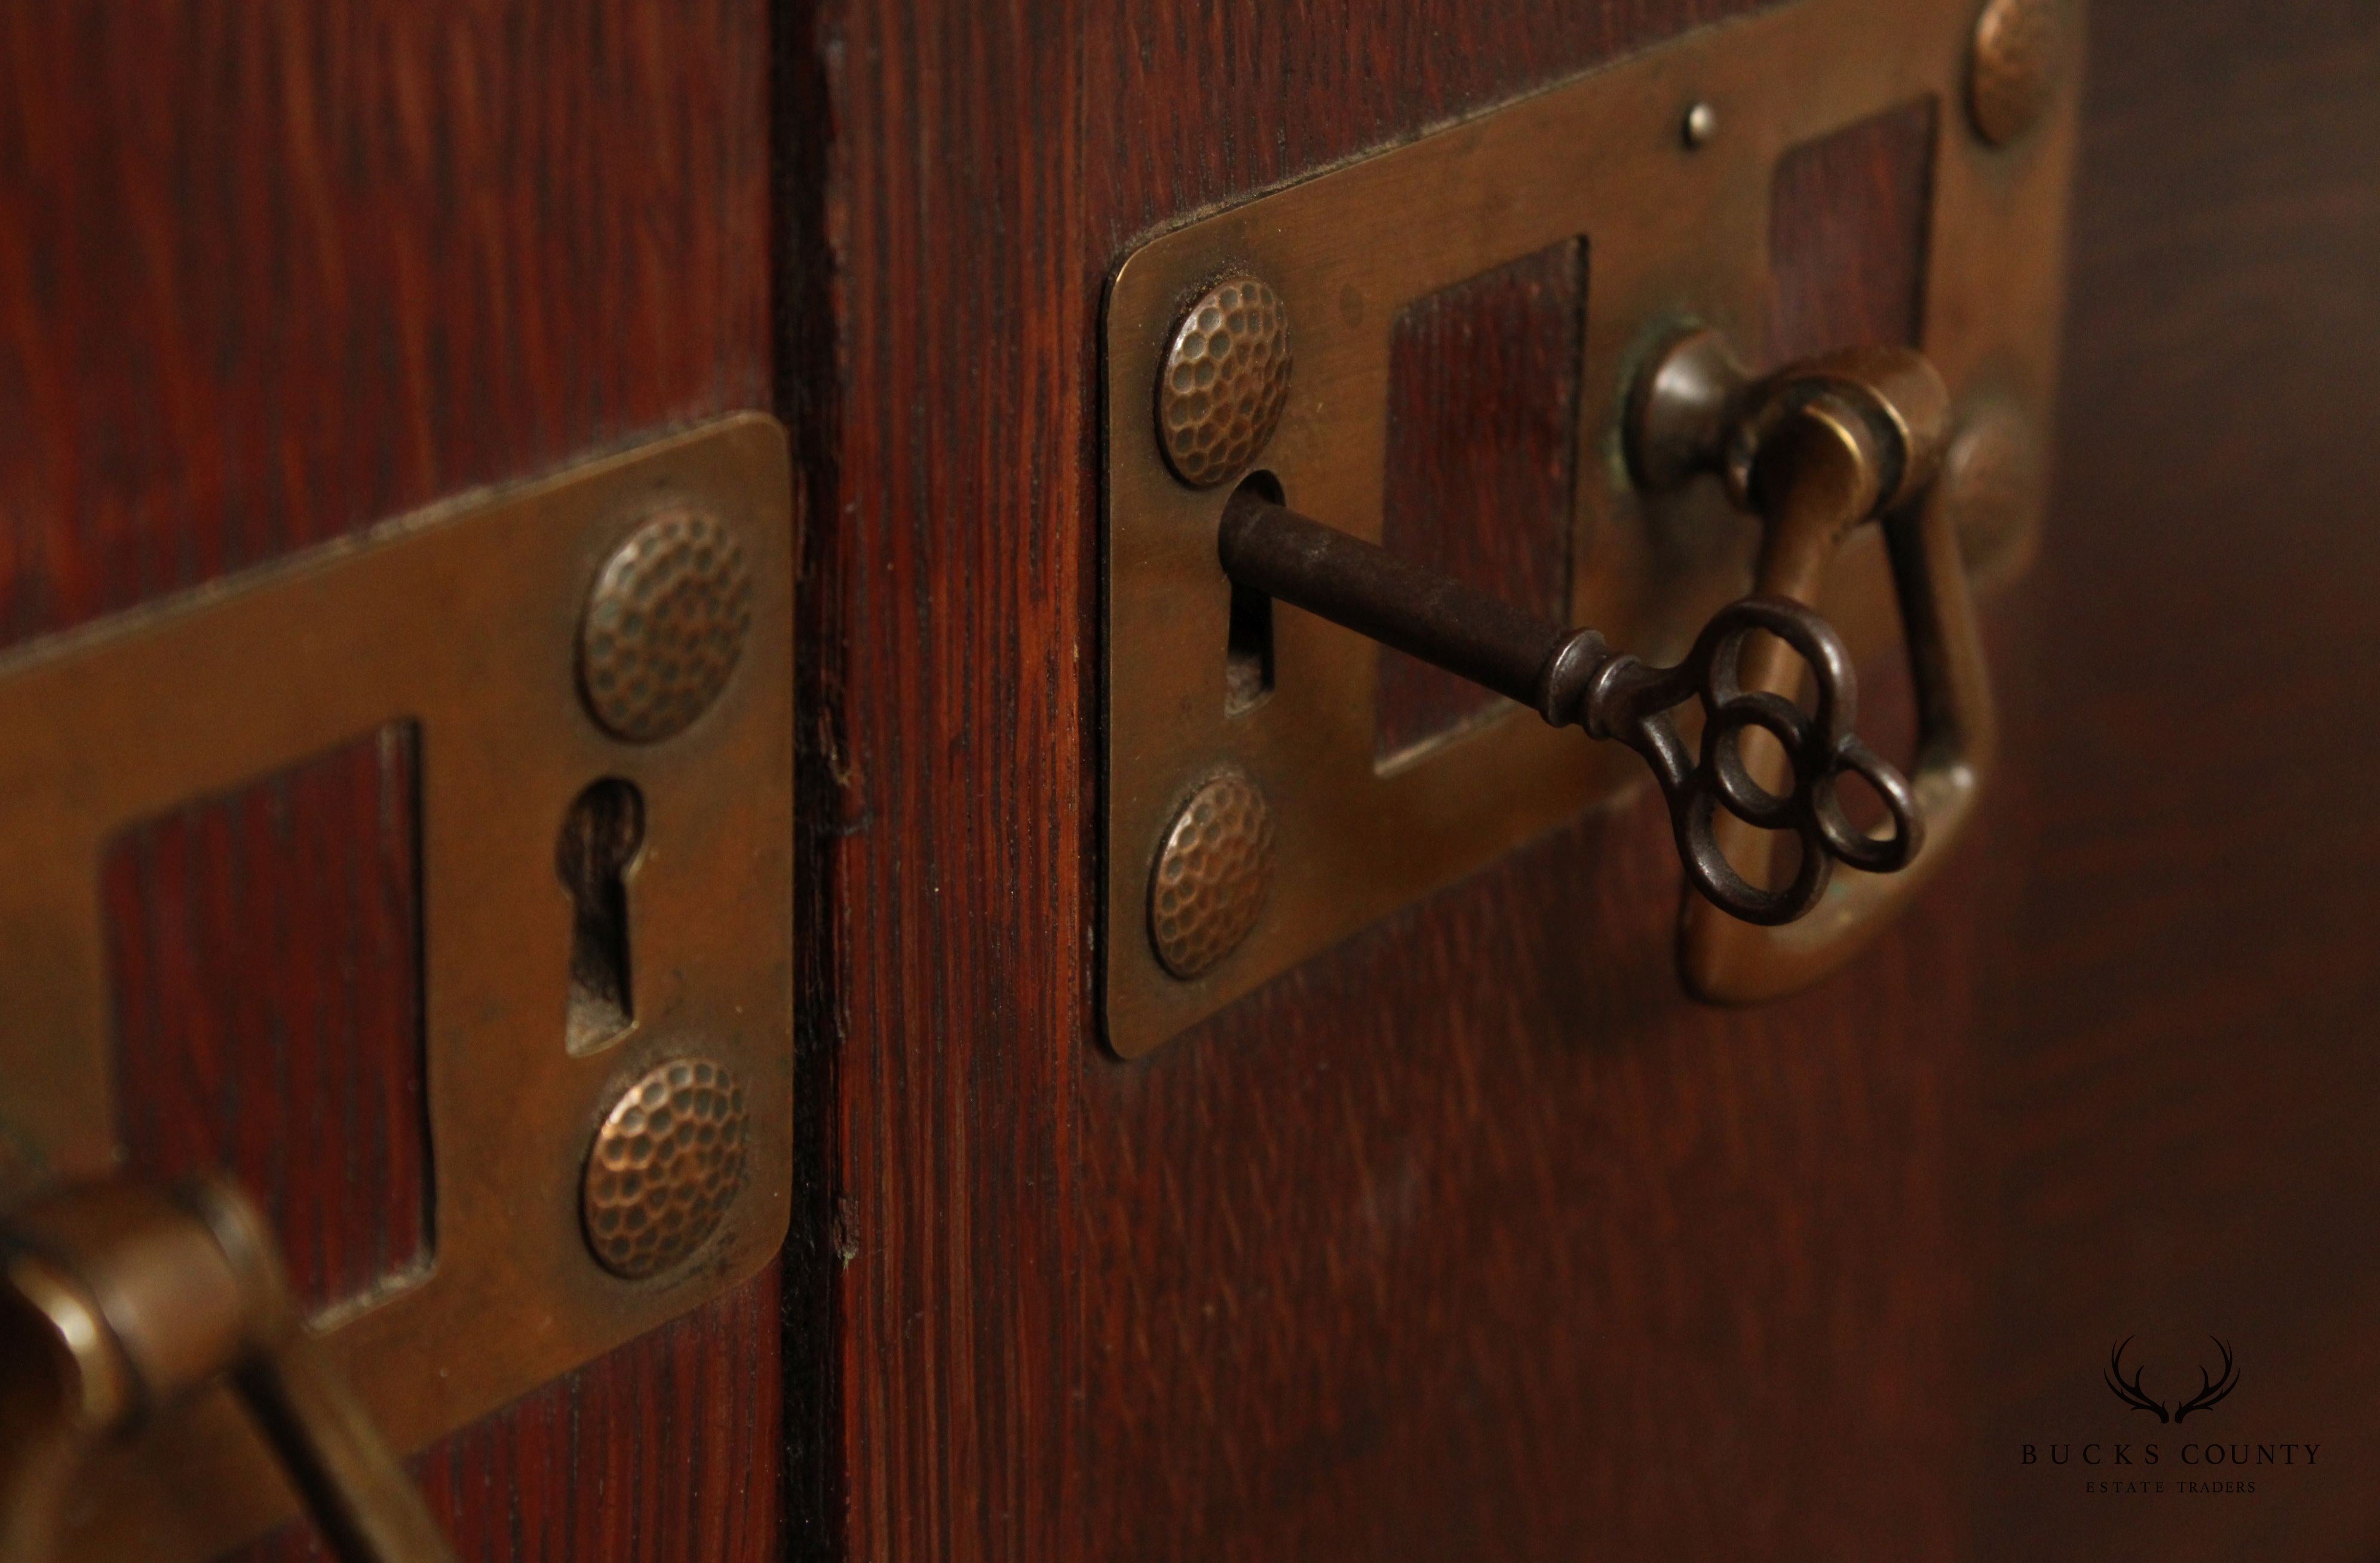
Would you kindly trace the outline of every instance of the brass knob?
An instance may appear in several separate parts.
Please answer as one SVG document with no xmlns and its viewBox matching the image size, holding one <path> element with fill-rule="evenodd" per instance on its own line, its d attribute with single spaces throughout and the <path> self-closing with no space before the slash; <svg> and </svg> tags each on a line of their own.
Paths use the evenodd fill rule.
<svg viewBox="0 0 2380 1563">
<path fill-rule="evenodd" d="M 343 1563 L 450 1563 L 455 1556 L 375 1425 L 299 1321 L 270 1230 L 250 1204 L 226 1182 L 205 1179 L 165 1193 L 128 1182 L 92 1183 L 42 1197 L 0 1219 L 0 1563 L 40 1563 L 53 1556 L 63 1499 L 85 1454 L 99 1441 L 122 1436 L 209 1384 L 228 1379 L 276 1453 L 325 1540 Z"/>
</svg>

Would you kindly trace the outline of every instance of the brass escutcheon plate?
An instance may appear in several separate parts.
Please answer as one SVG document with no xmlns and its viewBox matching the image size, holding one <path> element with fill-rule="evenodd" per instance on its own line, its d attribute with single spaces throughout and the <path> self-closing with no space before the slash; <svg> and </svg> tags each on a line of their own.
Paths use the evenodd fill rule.
<svg viewBox="0 0 2380 1563">
<path fill-rule="evenodd" d="M 772 418 L 743 414 L 536 480 L 460 498 L 285 562 L 0 656 L 0 943 L 12 980 L 0 1020 L 0 1109 L 23 1157 L 60 1181 L 106 1176 L 120 1158 L 112 1082 L 112 1001 L 99 866 L 105 843 L 124 825 L 258 778 L 395 721 L 419 728 L 424 1036 L 436 1234 L 430 1265 L 356 1311 L 326 1321 L 325 1348 L 398 1450 L 412 1450 L 727 1290 L 768 1263 L 786 1231 L 791 1176 L 793 511 L 785 435 Z M 627 742 L 601 727 L 582 701 L 577 663 L 581 613 L 607 558 L 651 515 L 692 506 L 733 527 L 750 574 L 750 622 L 710 706 L 660 742 Z M 213 1557 L 293 1511 L 285 1481 L 230 1395 L 216 1390 L 96 1458 L 79 1483 L 67 1557 L 177 1563 Z M 606 1111 L 655 1066 L 697 1055 L 736 1084 L 733 1189 L 718 1155 L 703 1165 L 701 1243 L 681 1242 L 682 1266 L 625 1280 L 591 1254 L 581 1210 L 585 1170 Z M 645 842 L 628 878 L 638 987 L 635 1023 L 602 1049 L 574 1057 L 564 1036 L 573 910 L 556 871 L 556 834 L 581 789 L 604 777 L 631 782 L 644 798 Z"/>
<path fill-rule="evenodd" d="M 1278 429 L 1253 462 L 1300 512 L 1375 542 L 1382 526 L 1392 331 L 1400 310 L 1428 295 L 1564 241 L 1585 239 L 1589 260 L 1571 550 L 1572 619 L 1656 663 L 1675 660 L 1713 611 L 1750 588 L 1756 531 L 1707 480 L 1662 498 L 1635 491 L 1619 448 L 1624 398 L 1637 365 L 1667 331 L 1699 321 L 1754 348 L 1767 339 L 1771 188 L 1785 153 L 1882 114 L 1931 100 L 1936 131 L 1921 346 L 1948 382 L 1960 422 L 2012 419 L 2044 448 L 2053 408 L 2079 60 L 2064 61 L 2059 92 L 2024 133 L 1995 145 L 1969 116 L 1978 0 L 1797 0 L 1706 28 L 1481 116 L 1160 234 L 1129 254 L 1111 280 L 1105 320 L 1105 891 L 1100 959 L 1106 1041 L 1119 1056 L 1135 1058 L 1365 925 L 1476 870 L 1565 819 L 1633 794 L 1643 777 L 1633 755 L 1548 728 L 1519 707 L 1382 765 L 1374 740 L 1377 647 L 1360 636 L 1276 604 L 1272 694 L 1251 709 L 1226 686 L 1232 592 L 1217 562 L 1217 530 L 1232 485 L 1191 488 L 1168 466 L 1154 407 L 1160 370 L 1184 309 L 1221 278 L 1258 278 L 1284 305 L 1294 370 Z M 1148 883 L 1171 819 L 1207 778 L 1244 774 L 1269 802 L 1277 853 L 1269 899 L 1243 943 L 1188 980 L 1169 971 L 1150 938 Z M 1873 527 L 1839 560 L 1823 607 L 1859 653 L 1873 654 L 1897 639 L 1891 586 Z M 1998 505 L 1993 560 L 2022 560 L 2039 522 L 2036 487 Z M 1695 104 L 1709 104 L 1706 139 L 1682 133 Z"/>
</svg>

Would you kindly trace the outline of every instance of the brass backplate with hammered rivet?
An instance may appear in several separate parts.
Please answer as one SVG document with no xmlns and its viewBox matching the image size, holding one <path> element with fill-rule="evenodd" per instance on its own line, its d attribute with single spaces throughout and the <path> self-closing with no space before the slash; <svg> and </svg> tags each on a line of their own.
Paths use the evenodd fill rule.
<svg viewBox="0 0 2380 1563">
<path fill-rule="evenodd" d="M 1273 436 L 1288 396 L 1293 364 L 1287 312 L 1272 289 L 1258 279 L 1238 275 L 1217 285 L 1188 305 L 1175 327 L 1158 384 L 1158 427 L 1167 460 L 1180 479 L 1195 488 L 1213 487 L 1245 472 Z"/>
<path fill-rule="evenodd" d="M 1767 341 L 1772 195 L 1779 159 L 1793 150 L 1915 103 L 1935 105 L 1921 347 L 1949 385 L 1958 423 L 1986 422 L 1961 473 L 1986 515 L 1973 544 L 1983 585 L 2022 566 L 2037 527 L 2054 396 L 2082 37 L 2080 0 L 1789 0 L 1699 30 L 1464 122 L 1153 236 L 1127 255 L 1111 281 L 1105 317 L 1105 883 L 1101 922 L 1105 1039 L 1119 1056 L 1136 1057 L 1362 927 L 1479 868 L 1583 809 L 1621 801 L 1642 784 L 1632 756 L 1584 744 L 1515 705 L 1427 746 L 1380 759 L 1374 733 L 1378 648 L 1359 635 L 1273 603 L 1263 698 L 1234 697 L 1246 659 L 1229 654 L 1245 614 L 1217 558 L 1232 475 L 1256 472 L 1294 510 L 1367 541 L 1382 535 L 1394 321 L 1408 305 L 1554 245 L 1585 240 L 1591 276 L 1578 382 L 1578 475 L 1570 519 L 1570 623 L 1592 624 L 1646 659 L 1671 661 L 1717 608 L 1750 588 L 1756 534 L 1708 479 L 1672 493 L 1639 493 L 1620 454 L 1626 392 L 1649 348 L 1685 323 L 1705 323 L 1754 345 Z M 1227 770 L 1263 792 L 1272 831 L 1269 891 L 1232 949 L 1185 972 L 1151 931 L 1152 897 L 1184 797 Z M 1219 279 L 1260 279 L 1294 333 L 1294 370 L 1260 439 L 1205 437 L 1190 467 L 1172 433 L 1187 415 L 1166 399 Z M 1863 656 L 1897 642 L 1893 588 L 1874 528 L 1844 551 L 1820 607 Z"/>
<path fill-rule="evenodd" d="M 605 1267 L 625 1278 L 643 1279 L 674 1268 L 696 1254 L 716 1229 L 742 1189 L 751 1123 L 741 1085 L 729 1071 L 705 1057 L 674 1059 L 657 1066 L 622 1093 L 603 1121 L 588 1155 L 582 1209 L 590 1248 Z"/>
<path fill-rule="evenodd" d="M 99 861 L 125 825 L 243 784 L 395 721 L 419 729 L 422 1007 L 435 1236 L 430 1263 L 359 1307 L 316 1322 L 325 1352 L 399 1450 L 412 1450 L 727 1290 L 768 1264 L 786 1231 L 792 1170 L 793 491 L 784 433 L 773 418 L 742 414 L 526 483 L 470 495 L 270 566 L 0 656 L 0 948 L 10 983 L 0 1022 L 0 1179 L 9 1198 L 110 1174 L 122 1160 L 112 1061 L 113 999 Z M 65 1557 L 196 1563 L 290 1513 L 290 1491 L 228 1391 L 211 1390 L 89 1462 Z M 641 800 L 642 847 L 625 871 L 638 977 L 632 1019 L 601 1046 L 574 1051 L 567 1036 L 575 911 L 556 871 L 556 839 L 577 798 L 597 782 L 622 784 Z M 613 593 L 630 611 L 588 633 Z M 650 1182 L 597 1175 L 634 1165 Z"/>
<path fill-rule="evenodd" d="M 672 505 L 645 522 L 614 551 L 590 590 L 580 631 L 580 671 L 589 709 L 611 733 L 638 743 L 657 742 L 685 730 L 718 698 L 737 661 L 751 616 L 752 586 L 748 563 L 735 529 L 703 510 Z"/>
<path fill-rule="evenodd" d="M 1274 842 L 1269 806 L 1261 790 L 1241 774 L 1229 773 L 1207 781 L 1184 802 L 1167 833 L 1150 880 L 1149 908 L 1150 936 L 1160 960 L 1173 975 L 1187 979 L 1203 975 L 1230 955 L 1256 925 L 1270 887 Z"/>
</svg>

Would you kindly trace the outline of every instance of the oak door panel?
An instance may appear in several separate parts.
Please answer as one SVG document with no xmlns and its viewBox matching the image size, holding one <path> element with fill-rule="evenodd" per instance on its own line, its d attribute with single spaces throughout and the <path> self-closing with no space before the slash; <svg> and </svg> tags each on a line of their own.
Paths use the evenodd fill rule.
<svg viewBox="0 0 2380 1563">
<path fill-rule="evenodd" d="M 463 489 L 535 472 L 640 431 L 773 399 L 769 16 L 758 0 L 534 0 L 528 4 L 184 0 L 128 6 L 39 0 L 0 19 L 0 643 L 21 642 L 358 528 Z M 350 774 L 261 782 L 248 801 L 164 822 L 127 845 L 110 881 L 128 1069 L 159 1084 L 134 1159 L 237 1164 L 331 1281 L 406 1243 L 407 1178 L 352 1181 L 311 1120 L 326 1098 L 355 1111 L 359 1152 L 370 1125 L 406 1119 L 404 1069 L 365 1071 L 419 1046 L 411 852 L 387 840 L 410 770 L 369 745 Z M 775 1277 L 766 1275 L 709 1309 L 577 1374 L 426 1456 L 418 1468 L 467 1558 L 764 1558 L 776 1553 L 779 1367 Z M 310 1556 L 312 1541 L 295 1528 L 254 1555 Z M 227 1113 L 195 1080 L 253 1084 Z"/>
<path fill-rule="evenodd" d="M 1971 847 L 1906 926 L 1820 991 L 1744 1015 L 1683 1004 L 1670 971 L 1675 869 L 1649 811 L 1585 820 L 1353 940 L 1135 1065 L 1099 1049 L 1090 971 L 1098 786 L 1098 324 L 1102 280 L 1138 238 L 1176 220 L 1493 103 L 1718 14 L 1680 3 L 1251 7 L 1139 0 L 1127 7 L 821 5 L 808 34 L 838 139 L 803 339 L 833 362 L 841 400 L 816 424 L 808 643 L 820 660 L 804 777 L 832 915 L 820 922 L 806 1031 L 835 1103 L 808 1316 L 831 1331 L 837 1401 L 823 1521 L 856 1557 L 2075 1556 L 2236 1555 L 2270 1540 L 2339 1557 L 2380 1526 L 2359 1483 L 2156 1529 L 2013 1480 L 2010 1437 L 2050 1415 L 2119 1414 L 2096 1366 L 2122 1330 L 2214 1327 L 2261 1340 L 2263 1415 L 2352 1439 L 2367 1427 L 2369 1270 L 2322 1212 L 2362 1208 L 2369 809 L 2361 736 L 2336 728 L 2376 642 L 2357 569 L 2374 237 L 2372 20 L 2341 0 L 2265 6 L 2097 0 L 2058 503 L 2038 563 L 1990 613 L 2010 751 Z M 1842 266 L 1779 279 L 1781 346 L 1852 317 L 1888 335 L 1908 320 L 1903 212 L 1912 164 L 1884 143 L 1818 166 L 1810 252 Z"/>
<path fill-rule="evenodd" d="M 2054 510 L 2019 634 L 2000 653 L 2010 775 L 2028 829 L 1985 839 L 2024 863 L 2023 892 L 1994 951 L 1985 1012 L 1994 1228 L 1975 1471 L 1976 1556 L 2058 1558 L 2368 1558 L 2380 1533 L 2380 1498 L 2364 1457 L 2380 1433 L 2380 1360 L 2369 1339 L 2380 1275 L 2360 1233 L 2380 1200 L 2370 1135 L 2380 1116 L 2374 874 L 2380 869 L 2380 806 L 2367 782 L 2380 757 L 2380 608 L 2365 588 L 2380 558 L 2371 496 L 2380 485 L 2371 409 L 2380 404 L 2380 294 L 2371 283 L 2380 241 L 2380 18 L 2350 3 L 2164 5 L 2095 0 Z M 2254 1494 L 2085 1496 L 2077 1469 L 2024 1468 L 2021 1445 L 2161 1439 L 2164 1479 L 2252 1479 Z M 2110 1346 L 2138 1333 L 2129 1365 L 2168 1401 L 2197 1388 L 2219 1335 L 2236 1349 L 2240 1386 L 2222 1404 L 2175 1427 L 2119 1405 L 2099 1379 Z M 2182 1468 L 2181 1444 L 2325 1444 L 2314 1467 Z"/>
</svg>

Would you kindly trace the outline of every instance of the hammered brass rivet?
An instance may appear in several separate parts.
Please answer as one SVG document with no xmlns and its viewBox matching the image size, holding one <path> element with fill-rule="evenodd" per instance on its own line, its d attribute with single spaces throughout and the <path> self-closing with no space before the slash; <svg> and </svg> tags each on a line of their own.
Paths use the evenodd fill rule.
<svg viewBox="0 0 2380 1563">
<path fill-rule="evenodd" d="M 1152 943 L 1164 967 L 1176 977 L 1192 980 L 1213 969 L 1246 939 L 1262 912 L 1274 875 L 1274 828 L 1266 795 L 1251 780 L 1234 772 L 1209 779 L 1181 806 L 1165 832 L 1150 884 L 1149 916 Z"/>
<path fill-rule="evenodd" d="M 1286 406 L 1292 371 L 1289 321 L 1284 301 L 1264 282 L 1243 274 L 1219 283 L 1189 308 L 1175 328 L 1160 379 L 1157 411 L 1160 438 L 1168 463 L 1184 482 L 1201 489 L 1217 485 L 1242 474 L 1270 442 Z"/>
<path fill-rule="evenodd" d="M 606 730 L 631 742 L 650 743 L 674 735 L 688 726 L 719 697 L 739 658 L 751 618 L 753 582 L 745 550 L 732 530 L 716 516 L 697 507 L 674 506 L 650 517 L 613 551 L 599 574 L 581 617 L 578 653 L 580 688 L 589 710 Z"/>
<path fill-rule="evenodd" d="M 2020 138 L 2042 117 L 2058 92 L 2067 49 L 2061 0 L 1988 0 L 1976 23 L 1971 57 L 1967 101 L 1976 132 L 1990 144 L 2004 146 Z"/>
<path fill-rule="evenodd" d="M 741 1085 L 724 1067 L 703 1058 L 682 1058 L 658 1065 L 626 1088 L 610 1107 L 588 1156 L 582 1183 L 582 1223 L 589 1250 L 603 1267 L 626 1279 L 644 1279 L 671 1270 L 691 1257 L 714 1232 L 743 1186 L 750 1124 Z"/>
<path fill-rule="evenodd" d="M 1715 108 L 1707 102 L 1696 102 L 1687 111 L 1682 123 L 1681 133 L 1683 143 L 1688 150 L 1700 150 L 1707 146 L 1715 137 L 1718 129 L 1718 117 Z"/>
</svg>

